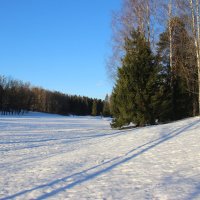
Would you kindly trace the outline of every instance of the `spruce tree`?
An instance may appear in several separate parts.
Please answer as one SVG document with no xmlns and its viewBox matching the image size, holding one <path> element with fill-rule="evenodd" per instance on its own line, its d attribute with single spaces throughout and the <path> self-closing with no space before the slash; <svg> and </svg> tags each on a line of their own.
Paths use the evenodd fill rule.
<svg viewBox="0 0 200 200">
<path fill-rule="evenodd" d="M 165 116 L 170 120 L 175 120 L 190 116 L 194 113 L 194 116 L 197 109 L 196 107 L 197 103 L 197 96 L 195 93 L 195 88 L 197 88 L 196 81 L 192 81 L 198 78 L 194 76 L 196 68 L 195 65 L 196 61 L 191 55 L 192 49 L 194 49 L 192 42 L 191 44 L 191 39 L 188 34 L 183 21 L 179 17 L 175 17 L 171 19 L 172 29 L 172 39 L 173 43 L 172 48 L 172 66 L 170 69 L 169 60 L 169 49 L 170 49 L 168 28 L 160 35 L 160 39 L 158 45 L 158 53 L 160 56 L 163 68 L 165 71 L 165 81 L 167 87 L 165 87 L 166 95 L 165 102 L 168 101 L 168 108 L 162 111 L 165 112 Z M 194 92 L 188 92 L 193 90 Z"/>
<path fill-rule="evenodd" d="M 97 101 L 95 100 L 93 100 L 92 109 L 92 113 L 90 113 L 94 116 L 97 116 Z"/>
<path fill-rule="evenodd" d="M 111 125 L 113 127 L 121 127 L 128 124 L 132 122 L 133 123 L 138 126 L 142 126 L 148 124 L 154 124 L 156 119 L 156 96 L 159 89 L 158 76 L 159 72 L 159 68 L 157 64 L 155 56 L 152 53 L 149 44 L 146 40 L 144 36 L 138 31 L 132 31 L 129 37 L 125 39 L 125 54 L 122 60 L 122 66 L 118 70 L 118 76 L 111 98 L 111 108 L 114 119 Z"/>
<path fill-rule="evenodd" d="M 104 101 L 103 110 L 103 116 L 107 117 L 110 116 L 110 108 L 109 101 L 109 97 L 107 94 Z"/>
</svg>

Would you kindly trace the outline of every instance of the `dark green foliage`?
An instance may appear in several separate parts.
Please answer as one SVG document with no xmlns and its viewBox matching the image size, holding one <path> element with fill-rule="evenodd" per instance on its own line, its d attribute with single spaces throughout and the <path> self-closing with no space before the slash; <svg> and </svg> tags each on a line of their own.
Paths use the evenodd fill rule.
<svg viewBox="0 0 200 200">
<path fill-rule="evenodd" d="M 93 101 L 92 110 L 92 114 L 93 116 L 97 116 L 97 101 L 95 100 Z"/>
<path fill-rule="evenodd" d="M 121 127 L 130 123 L 131 122 L 138 126 L 142 126 L 148 124 L 155 124 L 156 116 L 157 93 L 159 89 L 159 81 L 158 74 L 160 70 L 156 59 L 153 55 L 147 42 L 143 36 L 138 31 L 133 31 L 130 35 L 130 37 L 125 39 L 125 49 L 126 53 L 122 61 L 122 67 L 118 71 L 118 78 L 112 94 L 111 101 L 111 106 L 112 112 L 114 119 L 112 123 L 112 127 Z"/>
<path fill-rule="evenodd" d="M 103 115 L 104 117 L 108 117 L 111 116 L 110 109 L 109 97 L 107 94 L 104 101 L 103 110 Z"/>
<path fill-rule="evenodd" d="M 11 114 L 22 114 L 27 111 L 35 111 L 51 113 L 66 115 L 72 114 L 73 115 L 92 115 L 92 109 L 93 103 L 95 100 L 97 108 L 96 115 L 100 115 L 103 110 L 103 101 L 95 99 L 73 95 L 68 95 L 58 92 L 54 92 L 46 90 L 41 88 L 35 87 L 31 87 L 30 84 L 25 83 L 4 77 L 5 76 L 0 76 L 0 113 L 4 115 Z"/>
<path fill-rule="evenodd" d="M 180 119 L 186 117 L 191 116 L 196 114 L 197 106 L 197 94 L 194 93 L 197 89 L 197 76 L 196 78 L 197 71 L 197 67 L 195 66 L 196 62 L 193 51 L 194 45 L 185 28 L 183 21 L 177 17 L 171 18 L 172 28 L 172 44 L 173 42 L 172 49 L 173 55 L 172 59 L 173 63 L 172 62 L 172 67 L 170 70 L 169 61 L 169 36 L 168 29 L 160 35 L 160 39 L 158 45 L 158 53 L 161 59 L 161 63 L 165 72 L 165 82 L 167 82 L 167 87 L 165 87 L 167 98 L 164 98 L 168 105 L 168 109 L 163 110 L 165 113 L 165 118 L 172 120 Z"/>
</svg>

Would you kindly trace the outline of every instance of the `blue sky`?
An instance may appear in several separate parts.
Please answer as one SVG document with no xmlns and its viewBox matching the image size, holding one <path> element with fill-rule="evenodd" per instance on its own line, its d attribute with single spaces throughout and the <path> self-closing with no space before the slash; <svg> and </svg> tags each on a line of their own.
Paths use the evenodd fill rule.
<svg viewBox="0 0 200 200">
<path fill-rule="evenodd" d="M 40 86 L 47 89 L 60 91 L 65 93 L 89 96 L 89 97 L 104 98 L 106 94 L 111 92 L 112 88 L 111 82 L 108 79 L 106 72 L 106 60 L 111 50 L 110 42 L 111 40 L 111 21 L 112 11 L 119 10 L 121 5 L 121 0 L 0 0 L 0 74 L 12 77 L 21 80 L 30 82 L 33 86 Z"/>
</svg>

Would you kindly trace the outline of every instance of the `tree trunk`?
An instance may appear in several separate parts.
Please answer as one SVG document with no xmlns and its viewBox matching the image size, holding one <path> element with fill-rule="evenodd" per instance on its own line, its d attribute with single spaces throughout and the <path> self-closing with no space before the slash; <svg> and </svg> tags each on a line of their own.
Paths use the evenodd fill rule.
<svg viewBox="0 0 200 200">
<path fill-rule="evenodd" d="M 197 39 L 198 55 L 198 59 L 197 57 L 198 63 L 198 102 L 199 114 L 200 116 L 200 62 L 199 58 L 200 60 L 199 54 L 200 56 L 200 45 L 199 47 L 200 43 L 200 26 L 199 21 L 200 23 L 199 14 L 199 0 L 196 0 L 196 19 L 197 19 L 196 21 L 197 25 L 196 23 L 197 31 Z"/>
<path fill-rule="evenodd" d="M 169 26 L 169 35 L 170 49 L 170 69 L 173 74 L 173 65 L 172 54 L 173 56 L 172 51 L 172 26 L 171 22 L 172 14 L 172 0 L 170 0 L 169 3 L 168 11 L 169 23 L 168 28 Z"/>
<path fill-rule="evenodd" d="M 195 10 L 193 0 L 189 0 L 190 2 L 190 6 L 192 18 L 192 27 L 193 35 L 195 43 L 196 56 L 197 60 L 198 76 L 198 113 L 200 116 L 200 58 L 199 54 L 200 55 L 199 43 L 200 37 L 199 38 L 200 34 L 199 15 L 199 2 L 200 1 L 196 0 L 196 20 L 195 19 Z M 195 20 L 196 21 L 196 25 L 195 22 Z"/>
</svg>

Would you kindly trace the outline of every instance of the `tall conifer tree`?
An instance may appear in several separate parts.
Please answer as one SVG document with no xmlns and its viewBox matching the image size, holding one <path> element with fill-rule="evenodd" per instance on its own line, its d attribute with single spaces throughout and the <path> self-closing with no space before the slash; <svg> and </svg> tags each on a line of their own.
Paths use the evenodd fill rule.
<svg viewBox="0 0 200 200">
<path fill-rule="evenodd" d="M 103 110 L 103 116 L 107 117 L 110 116 L 110 110 L 109 97 L 107 94 L 104 101 Z"/>
<path fill-rule="evenodd" d="M 97 116 L 97 101 L 95 100 L 93 100 L 92 109 L 92 113 L 90 113 L 94 116 Z"/>
<path fill-rule="evenodd" d="M 125 54 L 122 60 L 122 67 L 118 69 L 118 78 L 112 94 L 111 101 L 111 105 L 112 113 L 114 117 L 111 127 L 121 127 L 130 123 L 131 122 L 138 126 L 142 126 L 146 124 L 154 124 L 156 119 L 156 94 L 159 89 L 158 76 L 159 72 L 159 68 L 157 64 L 155 56 L 151 52 L 149 44 L 146 40 L 144 36 L 138 31 L 132 31 L 129 37 L 125 39 Z"/>
</svg>

